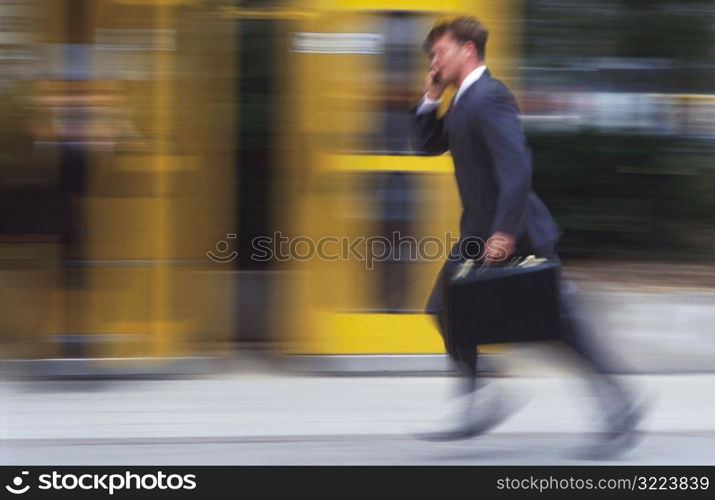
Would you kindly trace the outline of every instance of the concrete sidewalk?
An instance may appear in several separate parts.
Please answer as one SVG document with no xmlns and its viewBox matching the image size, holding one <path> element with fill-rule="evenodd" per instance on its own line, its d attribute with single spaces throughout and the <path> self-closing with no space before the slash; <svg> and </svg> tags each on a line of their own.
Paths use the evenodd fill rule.
<svg viewBox="0 0 715 500">
<path fill-rule="evenodd" d="M 454 377 L 324 377 L 292 376 L 259 373 L 199 379 L 98 382 L 0 382 L 0 464 L 37 463 L 253 463 L 386 463 L 439 463 L 438 458 L 422 455 L 433 443 L 412 444 L 410 433 L 426 429 L 439 420 L 451 395 Z M 651 444 L 633 451 L 625 463 L 690 463 L 715 464 L 715 401 L 712 397 L 715 375 L 624 376 L 628 384 L 646 390 L 654 405 L 641 427 Z M 483 439 L 512 447 L 509 463 L 566 463 L 556 456 L 540 455 L 523 444 L 534 439 L 538 447 L 547 443 L 552 449 L 596 429 L 595 400 L 583 388 L 580 379 L 563 374 L 545 377 L 512 377 L 495 380 L 504 389 L 525 396 L 522 410 Z M 264 454 L 267 443 L 284 443 L 281 457 Z M 189 454 L 181 459 L 170 452 L 172 446 Z M 497 463 L 474 458 L 456 463 Z M 376 454 L 374 446 L 383 447 L 389 459 Z M 411 447 L 419 447 L 418 459 L 411 455 Z M 313 443 L 303 449 L 288 443 Z M 480 446 L 461 442 L 454 446 Z"/>
<path fill-rule="evenodd" d="M 591 284 L 587 289 L 582 284 L 584 305 L 593 317 L 594 324 L 606 341 L 617 349 L 627 363 L 637 372 L 660 373 L 715 372 L 715 291 L 695 291 L 661 292 L 655 293 L 627 291 L 615 289 L 610 290 Z"/>
</svg>

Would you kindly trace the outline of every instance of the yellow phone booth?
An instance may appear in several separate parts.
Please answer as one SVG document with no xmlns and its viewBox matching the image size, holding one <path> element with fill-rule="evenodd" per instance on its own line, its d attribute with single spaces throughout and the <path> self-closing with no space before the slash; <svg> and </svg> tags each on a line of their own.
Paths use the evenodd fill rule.
<svg viewBox="0 0 715 500">
<path fill-rule="evenodd" d="M 307 355 L 443 354 L 444 346 L 431 316 L 424 314 L 424 307 L 437 274 L 457 237 L 460 209 L 450 156 L 427 157 L 414 151 L 410 138 L 410 108 L 417 102 L 429 61 L 420 46 L 435 21 L 465 13 L 477 16 L 488 26 L 497 24 L 510 14 L 506 3 L 486 2 L 412 2 L 406 11 L 403 2 L 346 1 L 342 2 L 316 2 L 319 6 L 292 36 L 292 69 L 299 83 L 293 97 L 295 130 L 289 131 L 291 175 L 286 177 L 283 196 L 290 199 L 284 219 L 292 234 L 286 235 L 293 246 L 285 266 L 294 277 L 284 296 L 280 325 L 285 353 Z M 503 78 L 510 63 L 503 56 L 515 42 L 501 27 L 490 41 L 489 64 L 492 71 Z"/>
</svg>

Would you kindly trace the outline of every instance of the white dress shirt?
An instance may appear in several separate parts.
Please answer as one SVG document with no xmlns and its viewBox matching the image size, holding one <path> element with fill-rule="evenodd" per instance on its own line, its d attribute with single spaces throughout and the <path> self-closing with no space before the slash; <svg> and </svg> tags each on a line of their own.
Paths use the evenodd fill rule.
<svg viewBox="0 0 715 500">
<path fill-rule="evenodd" d="M 482 65 L 476 68 L 465 77 L 455 95 L 454 102 L 455 104 L 464 92 L 481 77 L 485 70 L 487 69 L 485 65 Z M 425 94 L 417 110 L 417 114 L 421 114 L 429 112 L 437 108 L 442 99 L 431 99 Z"/>
</svg>

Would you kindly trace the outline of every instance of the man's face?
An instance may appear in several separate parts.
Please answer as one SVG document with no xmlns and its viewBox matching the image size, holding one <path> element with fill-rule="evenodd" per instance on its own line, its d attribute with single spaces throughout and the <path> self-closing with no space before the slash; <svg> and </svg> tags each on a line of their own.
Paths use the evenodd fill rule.
<svg viewBox="0 0 715 500">
<path fill-rule="evenodd" d="M 451 85 L 455 84 L 461 71 L 461 68 L 465 60 L 464 44 L 459 43 L 448 31 L 432 43 L 429 53 L 430 59 L 430 70 L 436 70 L 438 73 L 438 78 L 446 84 Z"/>
</svg>

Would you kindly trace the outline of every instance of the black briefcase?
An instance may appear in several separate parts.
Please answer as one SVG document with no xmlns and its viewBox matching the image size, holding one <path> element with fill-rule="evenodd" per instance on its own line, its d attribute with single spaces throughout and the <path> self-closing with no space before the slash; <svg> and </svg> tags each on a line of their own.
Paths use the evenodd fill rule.
<svg viewBox="0 0 715 500">
<path fill-rule="evenodd" d="M 558 265 L 547 260 L 533 265 L 498 267 L 482 267 L 478 264 L 465 264 L 445 285 L 446 328 L 451 341 L 459 343 L 484 344 L 551 340 L 558 338 L 559 311 L 558 288 Z"/>
</svg>

